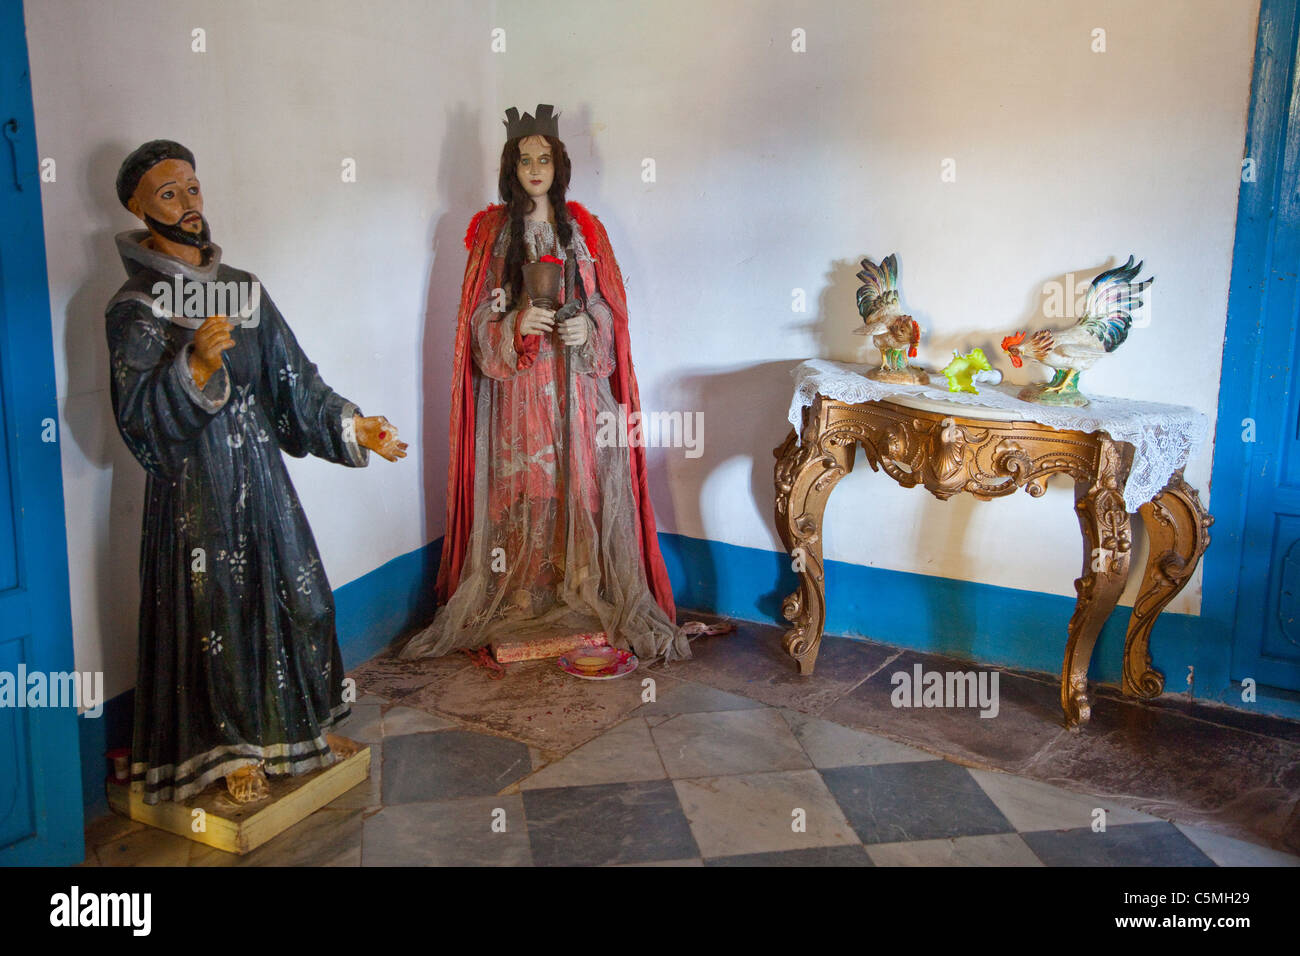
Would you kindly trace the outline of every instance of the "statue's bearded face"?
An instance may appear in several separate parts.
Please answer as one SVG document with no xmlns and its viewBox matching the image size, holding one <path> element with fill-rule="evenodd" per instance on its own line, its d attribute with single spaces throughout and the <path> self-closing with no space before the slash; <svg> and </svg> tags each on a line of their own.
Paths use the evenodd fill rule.
<svg viewBox="0 0 1300 956">
<path fill-rule="evenodd" d="M 191 165 L 183 160 L 169 159 L 156 164 L 143 176 L 128 206 L 131 212 L 144 221 L 152 231 L 170 241 L 205 248 L 210 244 L 209 227 L 202 214 L 203 201 L 199 182 Z"/>
<path fill-rule="evenodd" d="M 520 157 L 517 170 L 518 180 L 528 196 L 536 198 L 545 195 L 550 189 L 554 179 L 554 171 L 552 149 L 543 136 L 529 136 L 520 141 Z"/>
</svg>

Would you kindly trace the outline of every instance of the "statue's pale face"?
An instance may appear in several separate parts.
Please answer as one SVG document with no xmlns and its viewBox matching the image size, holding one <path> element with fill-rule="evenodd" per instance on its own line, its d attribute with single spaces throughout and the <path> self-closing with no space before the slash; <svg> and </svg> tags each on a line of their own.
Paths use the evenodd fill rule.
<svg viewBox="0 0 1300 956">
<path fill-rule="evenodd" d="M 199 182 L 193 168 L 184 160 L 170 159 L 156 164 L 143 176 L 128 206 L 131 212 L 143 220 L 147 216 L 165 224 L 178 226 L 183 231 L 197 235 L 203 230 L 203 201 Z"/>
<path fill-rule="evenodd" d="M 548 192 L 554 180 L 553 156 L 551 147 L 543 136 L 529 136 L 520 141 L 520 157 L 517 173 L 519 182 L 530 197 L 540 197 Z"/>
</svg>

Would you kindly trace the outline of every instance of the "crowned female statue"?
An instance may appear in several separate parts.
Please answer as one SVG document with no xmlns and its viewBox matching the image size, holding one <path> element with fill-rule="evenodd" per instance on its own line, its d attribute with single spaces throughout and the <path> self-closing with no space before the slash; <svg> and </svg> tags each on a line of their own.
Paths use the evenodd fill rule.
<svg viewBox="0 0 1300 956">
<path fill-rule="evenodd" d="M 453 360 L 447 526 L 437 584 L 442 605 L 432 623 L 402 650 L 405 657 L 441 655 L 458 648 L 477 648 L 504 637 L 515 640 L 603 631 L 611 643 L 645 658 L 689 657 L 688 639 L 676 626 L 673 596 L 660 551 L 647 482 L 644 449 L 635 442 L 607 440 L 640 420 L 639 395 L 629 347 L 627 310 L 622 278 L 603 225 L 582 206 L 565 200 L 572 167 L 551 105 L 538 105 L 535 116 L 508 109 L 498 185 L 501 202 L 474 215 L 465 234 L 469 256 L 463 282 Z"/>
</svg>

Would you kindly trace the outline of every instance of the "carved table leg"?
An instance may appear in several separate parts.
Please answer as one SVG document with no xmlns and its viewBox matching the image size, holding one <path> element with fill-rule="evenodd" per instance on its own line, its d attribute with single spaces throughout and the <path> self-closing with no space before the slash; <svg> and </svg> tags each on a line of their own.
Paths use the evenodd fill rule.
<svg viewBox="0 0 1300 956">
<path fill-rule="evenodd" d="M 1091 483 L 1075 482 L 1075 504 L 1084 544 L 1082 576 L 1075 581 L 1078 598 L 1070 623 L 1062 673 L 1061 700 L 1067 726 L 1074 727 L 1090 719 L 1090 705 L 1087 694 L 1088 671 L 1093 649 L 1102 626 L 1116 605 L 1125 585 L 1129 569 L 1131 542 L 1130 519 L 1121 492 L 1131 464 L 1132 448 L 1101 438 L 1097 471 Z"/>
<path fill-rule="evenodd" d="M 1126 636 L 1122 683 L 1124 695 L 1146 698 L 1158 696 L 1163 690 L 1164 676 L 1151 668 L 1149 641 L 1152 628 L 1161 611 L 1185 586 L 1210 542 L 1209 529 L 1214 520 L 1202 507 L 1197 491 L 1185 482 L 1180 468 L 1159 495 L 1139 509 L 1149 541 L 1149 553 L 1140 594 L 1136 600 Z"/>
<path fill-rule="evenodd" d="M 806 413 L 802 445 L 797 444 L 793 429 L 783 445 L 774 452 L 777 458 L 774 475 L 776 493 L 775 514 L 778 532 L 800 578 L 800 586 L 783 601 L 782 613 L 794 626 L 784 634 L 783 646 L 798 664 L 801 675 L 813 672 L 825 621 L 825 586 L 822 545 L 822 521 L 826 503 L 838 480 L 852 470 L 855 445 L 851 441 L 845 444 L 822 443 L 820 434 L 823 424 L 819 399 Z"/>
</svg>

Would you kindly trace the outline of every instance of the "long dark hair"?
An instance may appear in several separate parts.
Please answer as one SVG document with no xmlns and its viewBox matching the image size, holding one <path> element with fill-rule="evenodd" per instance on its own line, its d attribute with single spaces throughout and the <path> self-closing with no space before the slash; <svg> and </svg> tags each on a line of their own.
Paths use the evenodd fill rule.
<svg viewBox="0 0 1300 956">
<path fill-rule="evenodd" d="M 526 193 L 518 178 L 518 166 L 520 159 L 520 145 L 525 136 L 506 141 L 502 152 L 498 182 L 499 195 L 506 208 L 510 232 L 504 265 L 503 287 L 508 291 L 512 302 L 518 301 L 523 288 L 522 267 L 525 259 L 524 238 L 524 217 L 535 209 L 535 201 Z M 571 174 L 571 163 L 563 142 L 556 137 L 544 136 L 552 151 L 553 181 L 548 193 L 554 216 L 557 235 L 561 244 L 567 247 L 572 237 L 572 224 L 568 214 L 565 196 Z"/>
</svg>

